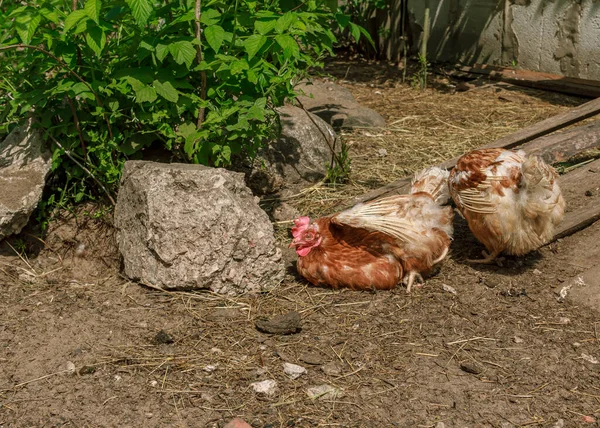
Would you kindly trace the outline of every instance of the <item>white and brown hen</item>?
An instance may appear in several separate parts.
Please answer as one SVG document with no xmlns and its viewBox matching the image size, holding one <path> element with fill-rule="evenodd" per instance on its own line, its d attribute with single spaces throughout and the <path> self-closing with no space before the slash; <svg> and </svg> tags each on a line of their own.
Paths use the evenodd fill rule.
<svg viewBox="0 0 600 428">
<path fill-rule="evenodd" d="M 519 256 L 534 250 L 546 243 L 552 238 L 556 226 L 563 217 L 565 203 L 558 184 L 557 175 L 553 168 L 535 156 L 527 156 L 524 151 L 515 151 L 498 148 L 473 150 L 461 157 L 450 174 L 449 181 L 450 193 L 458 209 L 468 223 L 470 229 L 478 240 L 485 245 L 487 252 L 483 260 L 470 260 L 470 262 L 485 263 L 491 262 L 501 253 Z"/>
<path fill-rule="evenodd" d="M 294 239 L 289 247 L 295 247 L 298 255 L 297 271 L 312 284 L 336 288 L 344 287 L 358 290 L 391 289 L 404 279 L 409 293 L 415 280 L 430 272 L 447 254 L 453 230 L 452 222 L 453 214 L 451 207 L 441 205 L 449 200 L 447 184 L 448 172 L 437 168 L 428 168 L 415 176 L 410 194 L 394 196 L 356 205 L 352 208 L 334 215 L 311 220 L 307 216 L 296 219 L 292 232 Z"/>
</svg>

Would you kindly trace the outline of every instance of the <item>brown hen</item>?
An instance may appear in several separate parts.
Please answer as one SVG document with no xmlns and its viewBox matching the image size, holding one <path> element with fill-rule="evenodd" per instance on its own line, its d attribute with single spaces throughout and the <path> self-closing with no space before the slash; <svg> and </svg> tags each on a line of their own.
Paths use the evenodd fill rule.
<svg viewBox="0 0 600 428">
<path fill-rule="evenodd" d="M 404 278 L 409 293 L 416 278 L 422 280 L 421 274 L 429 274 L 433 267 L 444 259 L 448 251 L 453 230 L 452 223 L 453 213 L 451 208 L 440 206 L 449 199 L 447 184 L 448 172 L 438 168 L 431 168 L 418 173 L 413 182 L 410 195 L 393 196 L 362 204 L 334 215 L 316 219 L 312 223 L 308 217 L 296 218 L 292 233 L 294 238 L 289 247 L 295 247 L 298 257 L 297 271 L 312 284 L 334 288 L 346 287 L 357 290 L 392 289 Z"/>
<path fill-rule="evenodd" d="M 450 174 L 449 181 L 450 193 L 459 211 L 468 223 L 469 227 L 478 240 L 484 244 L 488 251 L 483 260 L 469 260 L 478 263 L 490 263 L 501 253 L 513 255 L 522 255 L 538 248 L 549 241 L 553 236 L 555 227 L 563 217 L 565 203 L 560 190 L 554 169 L 535 156 L 526 156 L 524 151 L 515 151 L 497 148 L 472 151 L 461 157 Z"/>
</svg>

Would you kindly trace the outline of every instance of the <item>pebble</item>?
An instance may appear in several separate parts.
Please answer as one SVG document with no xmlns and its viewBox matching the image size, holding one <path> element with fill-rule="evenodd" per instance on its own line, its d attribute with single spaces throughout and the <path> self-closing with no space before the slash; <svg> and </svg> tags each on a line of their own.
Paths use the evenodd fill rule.
<svg viewBox="0 0 600 428">
<path fill-rule="evenodd" d="M 523 339 L 517 336 L 516 335 L 513 339 L 514 342 L 517 343 L 523 343 L 524 341 Z"/>
<path fill-rule="evenodd" d="M 255 325 L 258 330 L 264 333 L 282 335 L 286 335 L 296 333 L 301 330 L 301 318 L 298 312 L 293 311 L 285 314 L 277 315 L 269 319 L 263 318 L 256 319 Z"/>
<path fill-rule="evenodd" d="M 323 372 L 323 373 L 329 376 L 338 376 L 340 375 L 342 371 L 338 364 L 334 362 L 330 362 L 320 367 Z"/>
<path fill-rule="evenodd" d="M 593 356 L 583 353 L 582 352 L 581 357 L 582 359 L 592 364 L 599 364 L 600 362 L 598 359 Z"/>
<path fill-rule="evenodd" d="M 76 367 L 74 363 L 70 361 L 67 361 L 65 365 L 65 371 L 70 374 L 74 374 L 76 371 Z"/>
<path fill-rule="evenodd" d="M 460 369 L 468 373 L 475 374 L 480 374 L 482 370 L 481 369 L 480 367 L 472 362 L 465 362 L 460 364 Z"/>
<path fill-rule="evenodd" d="M 565 425 L 565 423 L 563 419 L 558 419 L 556 423 L 554 424 L 553 428 L 563 428 Z"/>
<path fill-rule="evenodd" d="M 210 373 L 211 372 L 215 371 L 217 368 L 218 364 L 214 364 L 216 365 L 207 365 L 202 369 L 205 371 Z"/>
<path fill-rule="evenodd" d="M 341 398 L 343 395 L 343 390 L 327 384 L 321 384 L 323 385 L 314 386 L 307 389 L 307 395 L 312 399 L 332 399 Z"/>
<path fill-rule="evenodd" d="M 156 387 L 158 384 L 159 383 L 155 380 L 153 380 L 150 382 L 150 386 L 152 387 Z"/>
<path fill-rule="evenodd" d="M 534 275 L 540 275 L 543 273 L 540 270 L 536 269 L 534 269 L 533 272 Z"/>
<path fill-rule="evenodd" d="M 284 373 L 288 375 L 291 379 L 296 379 L 303 375 L 307 373 L 307 372 L 306 368 L 302 367 L 302 366 L 286 362 L 284 363 L 283 364 L 283 369 Z"/>
<path fill-rule="evenodd" d="M 456 295 L 457 293 L 456 289 L 453 287 L 446 284 L 442 284 L 442 286 L 443 290 L 452 294 Z"/>
<path fill-rule="evenodd" d="M 266 394 L 264 395 L 270 396 L 274 395 L 277 391 L 277 381 L 270 379 L 262 381 L 251 383 L 250 385 L 256 393 Z"/>
</svg>

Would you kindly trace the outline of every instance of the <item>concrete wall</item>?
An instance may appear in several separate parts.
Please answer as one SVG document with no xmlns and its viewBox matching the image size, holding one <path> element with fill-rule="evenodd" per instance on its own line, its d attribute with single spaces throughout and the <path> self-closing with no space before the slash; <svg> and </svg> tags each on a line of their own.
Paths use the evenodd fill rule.
<svg viewBox="0 0 600 428">
<path fill-rule="evenodd" d="M 567 76 L 600 80 L 600 0 L 429 0 L 431 19 L 431 33 L 428 45 L 428 60 L 439 62 L 481 63 L 501 65 L 517 65 L 522 68 L 559 74 Z M 412 36 L 411 48 L 416 52 L 420 44 L 426 0 L 408 0 L 408 19 Z M 393 55 L 388 54 L 388 58 L 395 59 Z"/>
</svg>

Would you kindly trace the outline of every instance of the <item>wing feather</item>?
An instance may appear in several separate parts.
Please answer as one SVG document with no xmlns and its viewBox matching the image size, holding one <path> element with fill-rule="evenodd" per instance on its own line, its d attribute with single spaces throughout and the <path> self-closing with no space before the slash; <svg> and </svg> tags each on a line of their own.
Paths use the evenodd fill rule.
<svg viewBox="0 0 600 428">
<path fill-rule="evenodd" d="M 391 236 L 404 242 L 413 242 L 419 239 L 420 233 L 420 228 L 407 218 L 405 212 L 405 205 L 415 203 L 416 199 L 409 195 L 399 195 L 376 200 L 371 202 L 358 204 L 347 210 L 343 211 L 332 217 L 332 221 L 335 223 L 353 227 L 360 228 L 373 232 L 381 232 Z"/>
</svg>

